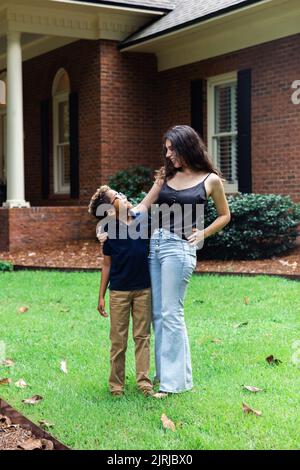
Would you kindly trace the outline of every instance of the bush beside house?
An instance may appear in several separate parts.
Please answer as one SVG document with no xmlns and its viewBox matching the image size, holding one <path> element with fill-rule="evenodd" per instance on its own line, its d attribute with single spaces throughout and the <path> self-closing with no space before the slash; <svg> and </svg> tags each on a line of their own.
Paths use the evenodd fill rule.
<svg viewBox="0 0 300 470">
<path fill-rule="evenodd" d="M 300 222 L 300 205 L 293 202 L 289 196 L 285 196 L 270 194 L 265 195 L 257 194 L 240 194 L 228 196 L 228 201 L 231 213 L 231 221 L 223 230 L 213 236 L 206 239 L 203 249 L 199 253 L 200 258 L 219 259 L 250 259 L 269 258 L 275 255 L 279 255 L 294 247 L 297 237 L 300 233 L 297 227 Z M 205 226 L 210 225 L 217 215 L 213 201 L 209 199 L 205 214 Z"/>
</svg>

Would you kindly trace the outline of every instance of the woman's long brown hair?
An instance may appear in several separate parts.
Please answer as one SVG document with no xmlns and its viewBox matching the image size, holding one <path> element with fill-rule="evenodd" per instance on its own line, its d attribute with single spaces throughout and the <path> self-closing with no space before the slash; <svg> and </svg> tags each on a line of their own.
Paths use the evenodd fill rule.
<svg viewBox="0 0 300 470">
<path fill-rule="evenodd" d="M 163 150 L 164 166 L 162 167 L 156 172 L 155 179 L 163 179 L 166 181 L 173 177 L 180 169 L 175 168 L 171 161 L 166 158 L 167 149 L 166 148 L 166 140 L 168 139 L 172 144 L 173 149 L 177 157 L 191 169 L 197 172 L 212 172 L 221 177 L 221 172 L 216 168 L 214 166 L 209 156 L 205 145 L 203 141 L 196 131 L 192 127 L 185 125 L 178 125 L 169 129 L 163 136 Z"/>
</svg>

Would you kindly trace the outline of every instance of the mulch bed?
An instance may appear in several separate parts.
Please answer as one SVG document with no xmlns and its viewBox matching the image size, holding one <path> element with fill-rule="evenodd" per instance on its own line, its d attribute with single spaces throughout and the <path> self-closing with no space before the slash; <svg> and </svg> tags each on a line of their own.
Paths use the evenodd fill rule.
<svg viewBox="0 0 300 470">
<path fill-rule="evenodd" d="M 65 244 L 56 244 L 43 248 L 31 250 L 30 249 L 11 252 L 0 252 L 0 260 L 5 260 L 10 261 L 17 267 L 32 267 L 55 268 L 100 270 L 102 265 L 102 252 L 98 240 L 82 240 L 69 242 Z M 246 260 L 223 261 L 215 260 L 199 260 L 196 269 L 196 273 L 230 273 L 267 274 L 280 275 L 294 277 L 300 276 L 300 241 L 295 248 L 283 255 L 269 259 L 263 259 L 250 261 Z"/>
<path fill-rule="evenodd" d="M 22 415 L 16 410 L 11 407 L 7 402 L 0 398 L 0 451 L 3 450 L 67 450 L 69 449 L 44 430 L 33 423 Z"/>
</svg>

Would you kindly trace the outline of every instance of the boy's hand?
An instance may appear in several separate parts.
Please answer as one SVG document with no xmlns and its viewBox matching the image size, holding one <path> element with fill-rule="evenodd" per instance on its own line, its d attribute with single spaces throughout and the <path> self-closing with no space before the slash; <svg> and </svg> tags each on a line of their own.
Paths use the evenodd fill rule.
<svg viewBox="0 0 300 470">
<path fill-rule="evenodd" d="M 96 236 L 98 239 L 101 245 L 103 245 L 106 240 L 108 236 L 107 232 L 103 231 L 103 228 L 99 222 L 96 227 Z"/>
<path fill-rule="evenodd" d="M 104 317 L 108 317 L 108 315 L 105 310 L 105 301 L 102 297 L 99 301 L 98 306 L 98 308 L 97 308 L 101 316 L 102 315 Z"/>
</svg>

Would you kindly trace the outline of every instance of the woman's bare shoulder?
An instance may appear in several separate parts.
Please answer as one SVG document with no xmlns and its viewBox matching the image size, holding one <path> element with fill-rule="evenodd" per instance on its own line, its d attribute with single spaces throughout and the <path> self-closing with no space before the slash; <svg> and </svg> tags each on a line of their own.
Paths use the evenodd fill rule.
<svg viewBox="0 0 300 470">
<path fill-rule="evenodd" d="M 218 175 L 215 173 L 211 173 L 205 182 L 207 190 L 208 196 L 214 195 L 213 194 L 218 192 L 223 191 L 224 187 L 222 178 Z"/>
<path fill-rule="evenodd" d="M 211 173 L 208 177 L 206 181 L 207 184 L 211 187 L 215 188 L 219 187 L 223 185 L 223 182 L 221 177 L 215 173 Z"/>
</svg>

